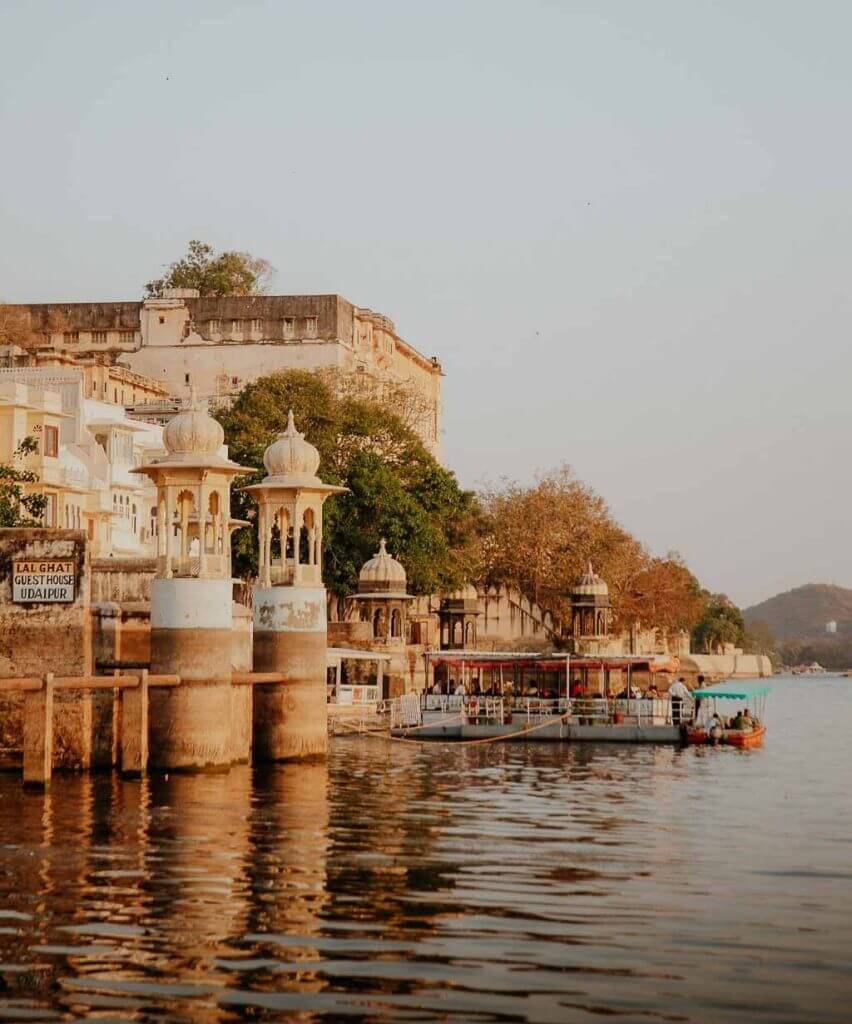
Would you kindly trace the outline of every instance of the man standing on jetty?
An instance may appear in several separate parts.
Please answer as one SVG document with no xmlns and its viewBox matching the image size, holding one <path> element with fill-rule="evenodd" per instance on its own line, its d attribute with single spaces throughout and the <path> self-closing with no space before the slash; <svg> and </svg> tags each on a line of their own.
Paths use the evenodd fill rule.
<svg viewBox="0 0 852 1024">
<path fill-rule="evenodd" d="M 672 720 L 673 724 L 677 725 L 681 723 L 683 702 L 691 699 L 691 695 L 690 691 L 686 685 L 683 677 L 682 677 L 672 684 L 669 690 L 672 706 Z"/>
</svg>

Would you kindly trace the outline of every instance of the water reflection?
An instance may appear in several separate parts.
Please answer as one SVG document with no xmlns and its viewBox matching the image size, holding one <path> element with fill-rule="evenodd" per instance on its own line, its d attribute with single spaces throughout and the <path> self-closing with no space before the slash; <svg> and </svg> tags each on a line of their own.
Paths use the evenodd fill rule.
<svg viewBox="0 0 852 1024">
<path fill-rule="evenodd" d="M 558 746 L 425 747 L 353 738 L 335 742 L 328 764 L 235 769 L 227 775 L 154 777 L 139 784 L 111 775 L 57 776 L 47 798 L 24 793 L 14 775 L 0 778 L 0 1019 L 84 1018 L 212 1021 L 294 1019 L 563 1021 L 602 1013 L 622 1019 L 845 1021 L 849 985 L 845 959 L 852 940 L 849 853 L 852 848 L 849 790 L 834 771 L 845 746 L 825 722 L 852 721 L 851 691 L 838 684 L 821 695 L 827 710 L 804 721 L 794 713 L 794 691 L 780 686 L 767 748 L 761 752 Z"/>
</svg>

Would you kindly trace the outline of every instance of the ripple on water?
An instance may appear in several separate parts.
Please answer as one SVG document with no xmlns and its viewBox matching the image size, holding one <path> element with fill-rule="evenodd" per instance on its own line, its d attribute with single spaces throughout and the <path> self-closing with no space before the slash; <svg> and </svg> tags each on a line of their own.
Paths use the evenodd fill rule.
<svg viewBox="0 0 852 1024">
<path fill-rule="evenodd" d="M 742 757 L 734 751 L 636 747 L 392 745 L 356 738 L 334 742 L 328 764 L 235 769 L 227 776 L 174 776 L 131 783 L 109 775 L 55 777 L 49 796 L 22 800 L 17 778 L 0 778 L 0 1020 L 101 1018 L 158 1021 L 309 1018 L 375 1020 L 562 1021 L 607 1016 L 623 1021 L 846 1022 L 850 989 L 846 959 L 852 944 L 852 888 L 847 854 L 852 835 L 850 788 L 837 777 L 852 719 L 849 683 L 825 684 L 813 716 L 798 714 L 803 684 L 776 682 L 766 747 Z"/>
</svg>

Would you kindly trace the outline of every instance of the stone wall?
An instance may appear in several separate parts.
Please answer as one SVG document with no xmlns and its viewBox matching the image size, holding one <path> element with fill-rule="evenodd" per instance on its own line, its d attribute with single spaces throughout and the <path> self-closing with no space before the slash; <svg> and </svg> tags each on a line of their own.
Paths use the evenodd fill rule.
<svg viewBox="0 0 852 1024">
<path fill-rule="evenodd" d="M 151 602 L 151 584 L 156 571 L 156 560 L 149 558 L 99 558 L 91 560 L 91 603 L 108 602 Z"/>
<path fill-rule="evenodd" d="M 59 677 L 92 674 L 92 626 L 90 612 L 91 571 L 86 538 L 82 531 L 43 529 L 0 529 L 0 677 L 42 677 L 49 672 Z M 60 691 L 55 696 L 54 762 L 59 767 L 84 768 L 109 762 L 112 742 L 112 692 Z M 15 559 L 49 560 L 54 559 L 73 559 L 76 569 L 75 593 L 73 602 L 20 604 L 12 602 L 12 564 Z M 22 696 L 10 695 L 0 700 L 0 745 L 7 750 L 19 750 L 22 743 Z"/>
</svg>

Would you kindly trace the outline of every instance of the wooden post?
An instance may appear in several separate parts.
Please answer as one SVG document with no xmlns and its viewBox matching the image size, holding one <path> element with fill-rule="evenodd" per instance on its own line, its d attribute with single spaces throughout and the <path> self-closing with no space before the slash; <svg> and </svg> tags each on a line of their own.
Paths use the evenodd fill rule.
<svg viewBox="0 0 852 1024">
<path fill-rule="evenodd" d="M 121 689 L 121 770 L 124 775 L 142 776 L 147 772 L 148 756 L 148 670 L 143 668 L 137 687 Z"/>
<path fill-rule="evenodd" d="M 52 766 L 53 738 L 53 673 L 47 673 L 44 678 L 43 684 L 39 690 L 25 692 L 23 739 L 23 783 L 25 787 L 44 789 L 50 785 Z"/>
</svg>

